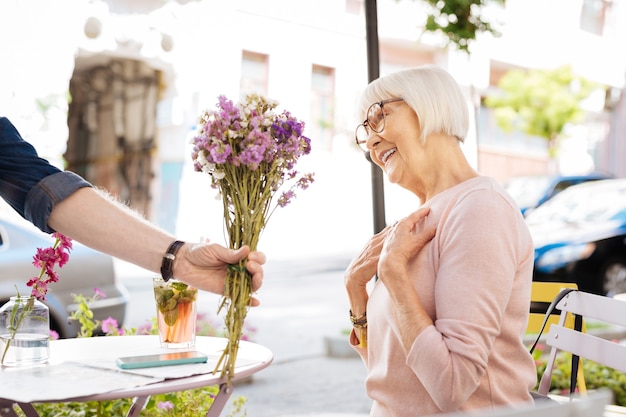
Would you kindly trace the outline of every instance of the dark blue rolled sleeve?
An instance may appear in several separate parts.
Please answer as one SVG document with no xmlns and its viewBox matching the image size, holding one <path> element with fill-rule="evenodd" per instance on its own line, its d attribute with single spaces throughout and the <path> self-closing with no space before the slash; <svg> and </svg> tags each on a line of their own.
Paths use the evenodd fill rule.
<svg viewBox="0 0 626 417">
<path fill-rule="evenodd" d="M 62 171 L 48 163 L 45 159 L 40 158 L 33 146 L 24 140 L 16 129 L 8 119 L 0 116 L 0 196 L 22 216 L 43 231 L 49 233 L 54 232 L 47 224 L 48 219 L 55 205 L 63 200 L 79 189 L 85 187 L 91 187 L 91 184 L 78 175 L 68 171 Z"/>
</svg>

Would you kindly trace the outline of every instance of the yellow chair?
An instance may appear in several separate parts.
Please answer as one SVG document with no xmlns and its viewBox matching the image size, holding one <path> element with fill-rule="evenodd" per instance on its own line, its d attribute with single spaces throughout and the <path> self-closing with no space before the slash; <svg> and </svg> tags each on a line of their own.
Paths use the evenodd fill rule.
<svg viewBox="0 0 626 417">
<path fill-rule="evenodd" d="M 564 288 L 569 288 L 578 289 L 577 283 L 553 282 L 536 282 L 532 281 L 531 303 L 545 303 L 546 305 L 542 312 L 533 312 L 531 306 L 527 328 L 527 333 L 532 333 L 537 334 L 541 331 L 541 327 L 545 317 L 545 311 L 547 307 Z M 581 393 L 586 393 L 586 386 L 584 378 L 583 367 L 581 358 L 579 364 L 577 379 L 577 385 Z M 557 324 L 561 313 L 557 311 L 550 315 L 543 333 L 545 335 L 549 334 L 551 324 Z M 572 329 L 574 328 L 574 318 L 572 314 L 568 314 L 565 323 L 565 327 Z M 582 331 L 586 333 L 586 327 L 583 320 Z"/>
<path fill-rule="evenodd" d="M 531 299 L 531 303 L 545 303 L 547 307 L 559 293 L 563 288 L 569 288 L 578 289 L 577 284 L 573 283 L 557 282 L 532 282 Z M 539 312 L 534 312 L 531 310 L 527 327 L 527 333 L 539 333 L 545 316 L 545 308 Z M 544 334 L 548 334 L 550 325 L 558 322 L 560 313 L 556 312 L 550 316 L 544 330 Z M 566 327 L 573 328 L 574 320 L 572 315 L 568 315 L 566 323 Z"/>
</svg>

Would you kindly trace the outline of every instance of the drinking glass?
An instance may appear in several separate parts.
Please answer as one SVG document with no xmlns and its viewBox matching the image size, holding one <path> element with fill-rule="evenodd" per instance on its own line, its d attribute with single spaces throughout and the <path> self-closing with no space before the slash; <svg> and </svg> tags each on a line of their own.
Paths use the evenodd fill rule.
<svg viewBox="0 0 626 417">
<path fill-rule="evenodd" d="M 172 279 L 166 282 L 160 277 L 153 278 L 153 285 L 157 309 L 157 320 L 161 347 L 172 348 L 190 348 L 195 345 L 196 329 L 196 302 L 198 290 L 182 282 Z"/>
</svg>

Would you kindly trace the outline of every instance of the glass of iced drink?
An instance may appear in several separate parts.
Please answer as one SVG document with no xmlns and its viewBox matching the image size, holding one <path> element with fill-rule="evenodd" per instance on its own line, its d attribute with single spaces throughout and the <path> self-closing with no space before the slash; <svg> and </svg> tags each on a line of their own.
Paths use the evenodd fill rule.
<svg viewBox="0 0 626 417">
<path fill-rule="evenodd" d="M 171 279 L 166 283 L 161 277 L 153 278 L 153 285 L 157 309 L 157 320 L 161 347 L 172 348 L 189 348 L 195 346 L 196 328 L 196 302 L 198 290 L 182 282 Z"/>
</svg>

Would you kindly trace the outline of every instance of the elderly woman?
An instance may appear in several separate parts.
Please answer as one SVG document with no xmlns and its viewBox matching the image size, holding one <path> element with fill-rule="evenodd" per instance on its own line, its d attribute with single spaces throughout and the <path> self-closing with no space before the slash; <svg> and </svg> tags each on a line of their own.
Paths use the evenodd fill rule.
<svg viewBox="0 0 626 417">
<path fill-rule="evenodd" d="M 460 147 L 468 131 L 468 103 L 454 79 L 442 69 L 429 65 L 392 74 L 372 82 L 362 95 L 360 110 L 364 120 L 357 128 L 356 141 L 370 152 L 371 158 L 387 175 L 389 179 L 417 195 L 423 205 L 417 211 L 373 236 L 345 272 L 345 284 L 351 308 L 350 314 L 354 328 L 349 341 L 361 356 L 368 370 L 366 389 L 373 402 L 371 417 L 407 417 L 492 407 L 532 401 L 529 392 L 537 382 L 534 361 L 522 341 L 529 311 L 533 261 L 533 243 L 520 211 L 514 202 L 493 179 L 478 174 L 466 159 Z M 377 281 L 367 285 L 377 275 Z"/>
</svg>

